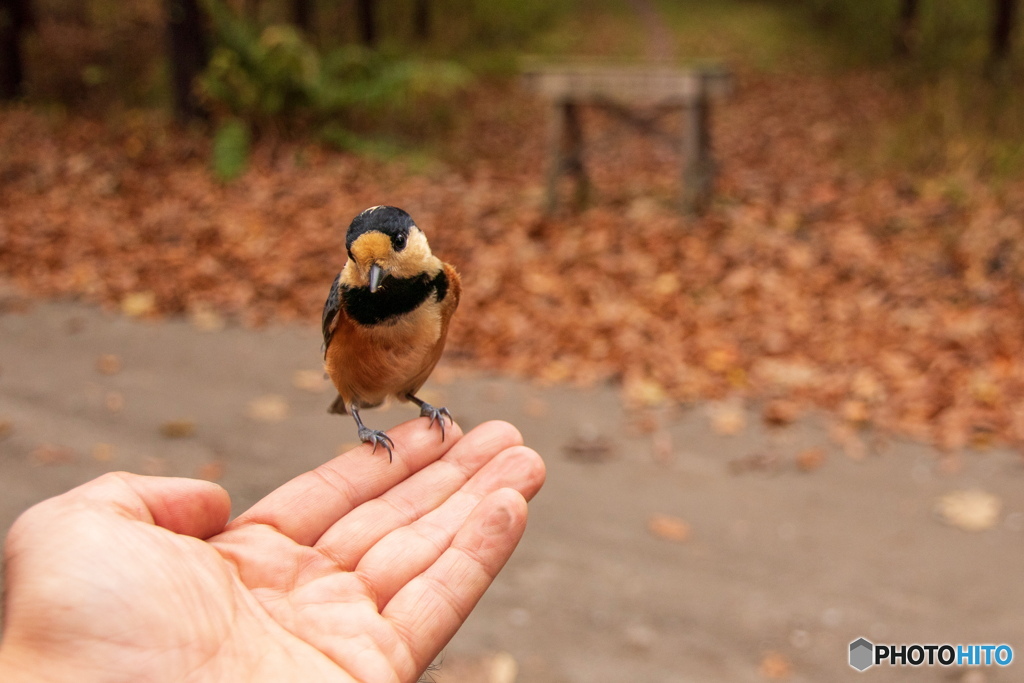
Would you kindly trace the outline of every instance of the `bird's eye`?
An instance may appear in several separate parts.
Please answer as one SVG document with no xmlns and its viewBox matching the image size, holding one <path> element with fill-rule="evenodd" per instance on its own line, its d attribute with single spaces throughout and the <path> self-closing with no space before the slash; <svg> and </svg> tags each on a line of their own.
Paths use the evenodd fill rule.
<svg viewBox="0 0 1024 683">
<path fill-rule="evenodd" d="M 396 250 L 401 250 L 406 246 L 407 236 L 404 234 L 398 234 L 394 239 L 394 246 Z"/>
</svg>

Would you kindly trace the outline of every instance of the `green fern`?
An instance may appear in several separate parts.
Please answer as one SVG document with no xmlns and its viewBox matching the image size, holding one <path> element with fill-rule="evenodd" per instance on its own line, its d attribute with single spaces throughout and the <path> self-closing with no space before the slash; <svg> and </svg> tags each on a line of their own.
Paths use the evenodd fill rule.
<svg viewBox="0 0 1024 683">
<path fill-rule="evenodd" d="M 248 127 L 241 121 L 234 119 L 222 124 L 215 134 L 213 143 L 212 164 L 215 176 L 222 182 L 229 182 L 240 176 L 244 171 L 248 162 L 250 142 L 250 135 Z"/>
</svg>

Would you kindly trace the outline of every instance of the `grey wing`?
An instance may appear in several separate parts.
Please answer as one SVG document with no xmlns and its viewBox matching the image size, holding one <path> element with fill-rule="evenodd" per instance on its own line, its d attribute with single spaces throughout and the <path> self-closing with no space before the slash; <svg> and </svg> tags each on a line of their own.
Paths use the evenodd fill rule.
<svg viewBox="0 0 1024 683">
<path fill-rule="evenodd" d="M 328 297 L 324 305 L 322 317 L 323 346 L 322 349 L 326 358 L 326 350 L 333 334 L 335 320 L 340 310 L 341 304 L 341 289 L 340 280 L 341 274 L 339 273 L 333 281 Z"/>
</svg>

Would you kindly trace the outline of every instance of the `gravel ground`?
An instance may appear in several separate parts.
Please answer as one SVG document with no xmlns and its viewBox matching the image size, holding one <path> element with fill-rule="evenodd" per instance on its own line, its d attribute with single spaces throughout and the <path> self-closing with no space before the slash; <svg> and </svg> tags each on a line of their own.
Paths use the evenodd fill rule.
<svg viewBox="0 0 1024 683">
<path fill-rule="evenodd" d="M 1016 453 L 995 450 L 944 457 L 921 444 L 891 440 L 858 461 L 831 442 L 825 421 L 812 416 L 783 430 L 764 427 L 751 412 L 739 414 L 745 428 L 733 437 L 716 434 L 706 405 L 640 414 L 624 411 L 614 390 L 544 387 L 442 367 L 428 386 L 428 396 L 449 406 L 464 429 L 494 417 L 514 422 L 548 464 L 548 483 L 531 505 L 530 528 L 515 555 L 446 652 L 437 681 L 561 683 L 723 681 L 961 681 L 972 683 L 1021 680 L 1017 661 L 1007 668 L 874 668 L 860 675 L 847 666 L 847 645 L 861 635 L 877 643 L 1008 643 L 1023 655 L 1024 469 Z M 287 479 L 326 460 L 354 441 L 354 425 L 324 411 L 332 395 L 319 392 L 319 338 L 313 327 L 201 330 L 185 321 L 139 322 L 72 303 L 47 303 L 0 315 L 0 527 L 5 531 L 24 508 L 110 470 L 215 478 L 231 493 L 236 514 Z M 949 493 L 978 490 L 991 497 L 965 497 L 951 518 L 987 528 L 972 532 L 940 522 L 935 508 Z M 369 424 L 384 428 L 417 415 L 410 407 L 366 412 Z M 988 502 L 1000 502 L 997 516 L 986 517 Z"/>
</svg>

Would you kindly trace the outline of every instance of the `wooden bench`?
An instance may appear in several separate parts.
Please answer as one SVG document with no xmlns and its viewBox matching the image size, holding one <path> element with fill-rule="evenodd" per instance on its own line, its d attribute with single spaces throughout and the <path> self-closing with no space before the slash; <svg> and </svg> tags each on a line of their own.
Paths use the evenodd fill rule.
<svg viewBox="0 0 1024 683">
<path fill-rule="evenodd" d="M 711 101 L 731 92 L 732 82 L 728 72 L 718 67 L 683 69 L 667 66 L 611 66 L 582 63 L 526 68 L 524 77 L 527 87 L 544 97 L 550 104 L 548 141 L 547 210 L 552 213 L 558 205 L 558 180 L 566 173 L 576 178 L 576 204 L 585 204 L 590 193 L 590 184 L 583 161 L 584 140 L 579 113 L 579 107 L 592 106 L 610 113 L 643 133 L 666 139 L 682 156 L 681 188 L 679 199 L 681 209 L 689 213 L 698 213 L 706 206 L 713 186 L 714 169 L 709 128 Z M 661 130 L 658 124 L 666 114 L 681 110 L 684 116 L 681 136 L 674 137 Z"/>
</svg>

